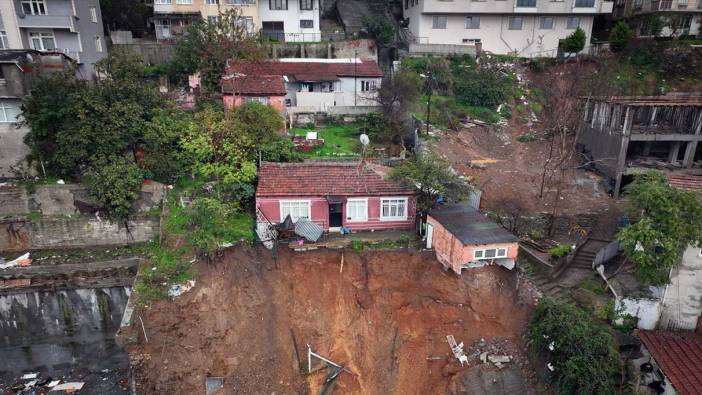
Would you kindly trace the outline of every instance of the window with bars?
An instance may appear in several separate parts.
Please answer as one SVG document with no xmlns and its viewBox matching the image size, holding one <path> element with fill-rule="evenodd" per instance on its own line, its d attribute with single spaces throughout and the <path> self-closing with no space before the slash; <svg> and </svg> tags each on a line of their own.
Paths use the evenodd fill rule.
<svg viewBox="0 0 702 395">
<path fill-rule="evenodd" d="M 474 250 L 474 260 L 487 260 L 499 258 L 506 258 L 507 254 L 508 248 L 493 248 L 491 249 L 486 249 Z"/>
<path fill-rule="evenodd" d="M 24 14 L 37 15 L 47 15 L 46 9 L 45 0 L 22 0 L 21 4 Z"/>
<path fill-rule="evenodd" d="M 310 201 L 280 201 L 280 210 L 281 214 L 280 221 L 284 221 L 287 216 L 290 215 L 292 220 L 296 221 L 300 218 L 304 218 L 311 219 L 310 210 Z"/>
<path fill-rule="evenodd" d="M 407 198 L 381 198 L 381 211 L 380 220 L 407 220 Z"/>
<path fill-rule="evenodd" d="M 348 199 L 346 205 L 346 217 L 347 221 L 367 221 L 368 217 L 368 208 L 367 199 Z"/>
<path fill-rule="evenodd" d="M 300 0 L 300 9 L 303 10 L 313 10 L 314 0 Z"/>
<path fill-rule="evenodd" d="M 269 9 L 272 10 L 287 10 L 288 8 L 288 0 L 269 0 Z"/>
</svg>

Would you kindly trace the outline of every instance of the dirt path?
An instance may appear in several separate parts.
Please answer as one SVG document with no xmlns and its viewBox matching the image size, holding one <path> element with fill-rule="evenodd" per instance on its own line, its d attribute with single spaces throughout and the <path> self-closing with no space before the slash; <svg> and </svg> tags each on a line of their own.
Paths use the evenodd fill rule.
<svg viewBox="0 0 702 395">
<path fill-rule="evenodd" d="M 461 277 L 443 272 L 431 254 L 404 252 L 343 252 L 344 264 L 341 270 L 341 251 L 320 251 L 300 253 L 281 250 L 276 269 L 268 251 L 238 248 L 227 254 L 220 263 L 202 267 L 196 288 L 172 302 L 161 302 L 142 312 L 149 340 L 147 344 L 138 331 L 139 342 L 130 348 L 130 356 L 135 363 L 139 393 L 165 393 L 184 394 L 201 393 L 206 376 L 225 376 L 225 393 L 319 394 L 326 375 L 325 371 L 302 376 L 293 344 L 293 334 L 305 370 L 307 343 L 316 352 L 346 366 L 354 374 L 342 373 L 334 390 L 334 394 L 445 394 L 454 375 L 462 370 L 446 345 L 446 335 L 451 334 L 468 347 L 482 340 L 500 339 L 513 345 L 517 359 L 527 372 L 521 335 L 526 325 L 533 300 L 517 293 L 515 273 L 496 266 L 467 272 Z"/>
</svg>

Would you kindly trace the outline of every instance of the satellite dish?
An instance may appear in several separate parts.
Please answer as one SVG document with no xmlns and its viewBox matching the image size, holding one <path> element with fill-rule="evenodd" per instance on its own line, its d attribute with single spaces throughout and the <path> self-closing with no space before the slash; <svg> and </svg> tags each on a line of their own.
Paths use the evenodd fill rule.
<svg viewBox="0 0 702 395">
<path fill-rule="evenodd" d="M 364 147 L 368 145 L 370 141 L 368 136 L 364 133 L 362 134 L 361 134 L 359 138 L 361 143 Z"/>
</svg>

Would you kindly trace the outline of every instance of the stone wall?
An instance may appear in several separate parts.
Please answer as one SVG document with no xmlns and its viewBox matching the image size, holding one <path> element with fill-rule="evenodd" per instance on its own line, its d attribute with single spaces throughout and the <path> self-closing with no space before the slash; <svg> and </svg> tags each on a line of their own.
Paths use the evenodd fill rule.
<svg viewBox="0 0 702 395">
<path fill-rule="evenodd" d="M 79 216 L 74 218 L 60 217 L 47 217 L 36 220 L 13 218 L 0 220 L 0 252 L 44 249 L 75 248 L 94 246 L 122 245 L 148 242 L 159 236 L 159 217 L 135 218 L 128 222 L 128 228 L 121 224 L 99 219 L 93 217 Z"/>
<path fill-rule="evenodd" d="M 378 49 L 374 40 L 364 39 L 358 39 L 356 40 L 350 40 L 329 42 L 313 43 L 295 43 L 291 42 L 270 44 L 269 49 L 269 55 L 273 58 L 327 58 L 331 59 L 350 58 L 358 57 L 358 58 L 378 60 Z"/>
<path fill-rule="evenodd" d="M 29 147 L 25 145 L 23 141 L 24 137 L 30 130 L 26 127 L 22 127 L 18 128 L 16 124 L 12 123 L 0 123 L 0 180 L 7 178 L 12 178 L 16 176 L 11 168 L 23 163 L 25 158 L 29 152 Z"/>
</svg>

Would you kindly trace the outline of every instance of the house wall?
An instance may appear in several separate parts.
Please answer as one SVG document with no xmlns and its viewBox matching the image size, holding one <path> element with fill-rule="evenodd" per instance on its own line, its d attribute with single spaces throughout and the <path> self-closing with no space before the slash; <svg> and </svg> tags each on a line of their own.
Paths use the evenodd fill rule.
<svg viewBox="0 0 702 395">
<path fill-rule="evenodd" d="M 0 180 L 4 178 L 13 178 L 17 175 L 12 171 L 11 167 L 16 166 L 23 163 L 26 156 L 29 154 L 30 150 L 28 146 L 24 144 L 23 140 L 25 135 L 29 132 L 29 127 L 24 127 L 18 128 L 16 123 L 0 123 Z"/>
<path fill-rule="evenodd" d="M 7 36 L 9 49 L 19 49 L 23 48 L 21 36 L 15 15 L 16 15 L 14 2 L 8 1 L 0 1 L 0 20 L 1 30 L 5 31 Z"/>
<path fill-rule="evenodd" d="M 245 102 L 246 96 L 236 96 L 229 94 L 224 94 L 223 97 L 224 105 L 227 110 L 231 110 L 235 107 L 239 107 L 246 103 Z M 285 111 L 285 96 L 268 96 L 268 105 L 272 107 L 281 113 Z"/>
<path fill-rule="evenodd" d="M 671 282 L 666 288 L 663 299 L 660 323 L 659 328 L 663 330 L 692 330 L 696 328 L 698 319 L 702 313 L 702 285 L 699 280 L 702 275 L 702 249 L 690 247 L 684 252 L 681 265 L 671 271 Z"/>
<path fill-rule="evenodd" d="M 284 22 L 285 41 L 302 42 L 310 42 L 321 41 L 319 0 L 315 0 L 313 6 L 313 10 L 300 10 L 299 5 L 299 0 L 288 0 L 288 10 L 271 10 L 269 0 L 258 0 L 258 11 L 261 24 L 264 22 Z M 313 28 L 300 28 L 300 20 L 313 20 Z"/>
<path fill-rule="evenodd" d="M 341 77 L 333 86 L 334 92 L 323 92 L 321 89 L 321 84 L 313 84 L 314 92 L 304 91 L 301 90 L 301 83 L 297 82 L 291 82 L 286 84 L 286 89 L 288 93 L 288 98 L 291 102 L 291 106 L 303 108 L 310 112 L 326 112 L 329 107 L 340 106 L 346 107 L 353 106 L 377 106 L 378 104 L 375 99 L 382 82 L 382 78 L 376 78 L 360 77 L 356 78 L 350 77 Z M 375 83 L 376 90 L 366 91 L 362 91 L 362 84 L 365 82 Z"/>
<path fill-rule="evenodd" d="M 433 226 L 432 241 L 432 246 L 434 249 L 438 260 L 445 266 L 449 267 L 455 272 L 460 274 L 462 265 L 474 260 L 474 251 L 477 249 L 494 248 L 508 248 L 507 257 L 516 260 L 519 250 L 517 243 L 500 243 L 476 245 L 465 245 L 457 238 L 452 234 L 440 223 L 430 216 L 427 216 L 427 222 Z"/>
<path fill-rule="evenodd" d="M 640 329 L 651 330 L 655 329 L 658 324 L 661 313 L 661 300 L 657 299 L 633 298 L 622 298 L 617 301 L 619 310 L 621 309 L 622 314 L 628 314 L 637 318 L 638 318 L 637 327 Z M 621 319 L 619 324 L 623 323 Z"/>
<path fill-rule="evenodd" d="M 346 212 L 346 203 L 343 203 L 342 210 L 342 225 L 352 230 L 372 230 L 395 229 L 411 229 L 414 225 L 416 208 L 416 204 L 412 196 L 408 196 L 407 220 L 401 221 L 386 221 L 380 219 L 380 199 L 386 197 L 372 196 L 368 197 L 354 196 L 354 198 L 368 198 L 368 220 L 363 222 L 355 221 L 347 221 Z M 282 222 L 283 218 L 280 215 L 280 201 L 291 200 L 309 200 L 311 204 L 311 221 L 324 227 L 325 232 L 329 230 L 329 206 L 325 197 L 274 198 L 257 197 L 256 202 L 256 206 L 266 217 L 270 221 L 275 224 Z"/>
</svg>

